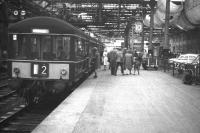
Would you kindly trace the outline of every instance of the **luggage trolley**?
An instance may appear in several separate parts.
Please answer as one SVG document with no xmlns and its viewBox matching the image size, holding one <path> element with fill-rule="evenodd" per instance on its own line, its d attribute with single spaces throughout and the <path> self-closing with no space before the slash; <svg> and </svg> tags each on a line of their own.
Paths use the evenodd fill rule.
<svg viewBox="0 0 200 133">
<path fill-rule="evenodd" d="M 152 52 L 149 51 L 146 57 L 143 58 L 142 65 L 145 70 L 152 69 L 157 70 L 158 68 L 158 57 L 159 49 L 158 48 L 160 47 L 154 46 Z"/>
</svg>

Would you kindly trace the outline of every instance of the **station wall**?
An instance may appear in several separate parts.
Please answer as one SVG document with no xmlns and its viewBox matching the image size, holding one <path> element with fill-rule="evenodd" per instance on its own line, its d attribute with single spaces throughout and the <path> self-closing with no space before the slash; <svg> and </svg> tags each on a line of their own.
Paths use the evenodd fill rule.
<svg viewBox="0 0 200 133">
<path fill-rule="evenodd" d="M 179 33 L 174 33 L 170 35 L 170 42 L 169 40 L 170 46 L 170 50 L 175 53 L 196 53 L 200 54 L 200 28 L 196 28 L 198 29 L 191 30 L 186 32 L 187 31 L 183 31 Z"/>
</svg>

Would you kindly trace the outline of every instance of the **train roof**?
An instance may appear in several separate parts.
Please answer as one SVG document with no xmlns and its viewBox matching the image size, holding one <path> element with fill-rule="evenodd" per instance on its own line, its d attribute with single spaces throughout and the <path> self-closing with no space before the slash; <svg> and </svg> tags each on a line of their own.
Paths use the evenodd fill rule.
<svg viewBox="0 0 200 133">
<path fill-rule="evenodd" d="M 9 25 L 8 30 L 11 33 L 31 33 L 32 29 L 49 29 L 50 33 L 55 34 L 74 34 L 82 37 L 85 38 L 98 42 L 97 40 L 93 38 L 86 34 L 82 31 L 70 24 L 65 21 L 64 21 L 60 19 L 50 17 L 40 16 L 41 17 L 36 17 L 28 18 L 13 24 Z"/>
</svg>

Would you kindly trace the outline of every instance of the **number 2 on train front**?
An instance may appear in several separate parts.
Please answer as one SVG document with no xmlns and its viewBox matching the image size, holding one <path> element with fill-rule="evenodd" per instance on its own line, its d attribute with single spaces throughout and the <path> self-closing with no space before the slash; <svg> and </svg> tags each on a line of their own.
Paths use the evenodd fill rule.
<svg viewBox="0 0 200 133">
<path fill-rule="evenodd" d="M 49 67 L 48 63 L 32 63 L 31 66 L 31 76 L 36 77 L 48 77 L 48 73 Z"/>
</svg>

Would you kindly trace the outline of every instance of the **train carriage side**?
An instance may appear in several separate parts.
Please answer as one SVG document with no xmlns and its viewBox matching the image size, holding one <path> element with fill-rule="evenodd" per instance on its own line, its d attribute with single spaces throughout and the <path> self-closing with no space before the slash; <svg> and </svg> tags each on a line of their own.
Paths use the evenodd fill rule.
<svg viewBox="0 0 200 133">
<path fill-rule="evenodd" d="M 28 90 L 35 88 L 41 89 L 52 92 L 60 92 L 65 89 L 67 84 L 77 81 L 81 77 L 90 70 L 90 49 L 95 46 L 99 48 L 100 43 L 99 43 L 75 27 L 69 24 L 64 21 L 54 18 L 46 17 L 35 17 L 21 21 L 9 26 L 9 42 L 8 51 L 10 66 L 10 75 L 12 78 L 9 83 L 9 86 L 14 89 L 20 89 L 20 91 L 24 91 L 25 88 L 29 88 Z M 39 91 L 34 89 L 36 94 Z M 38 85 L 41 87 L 34 87 Z"/>
</svg>

